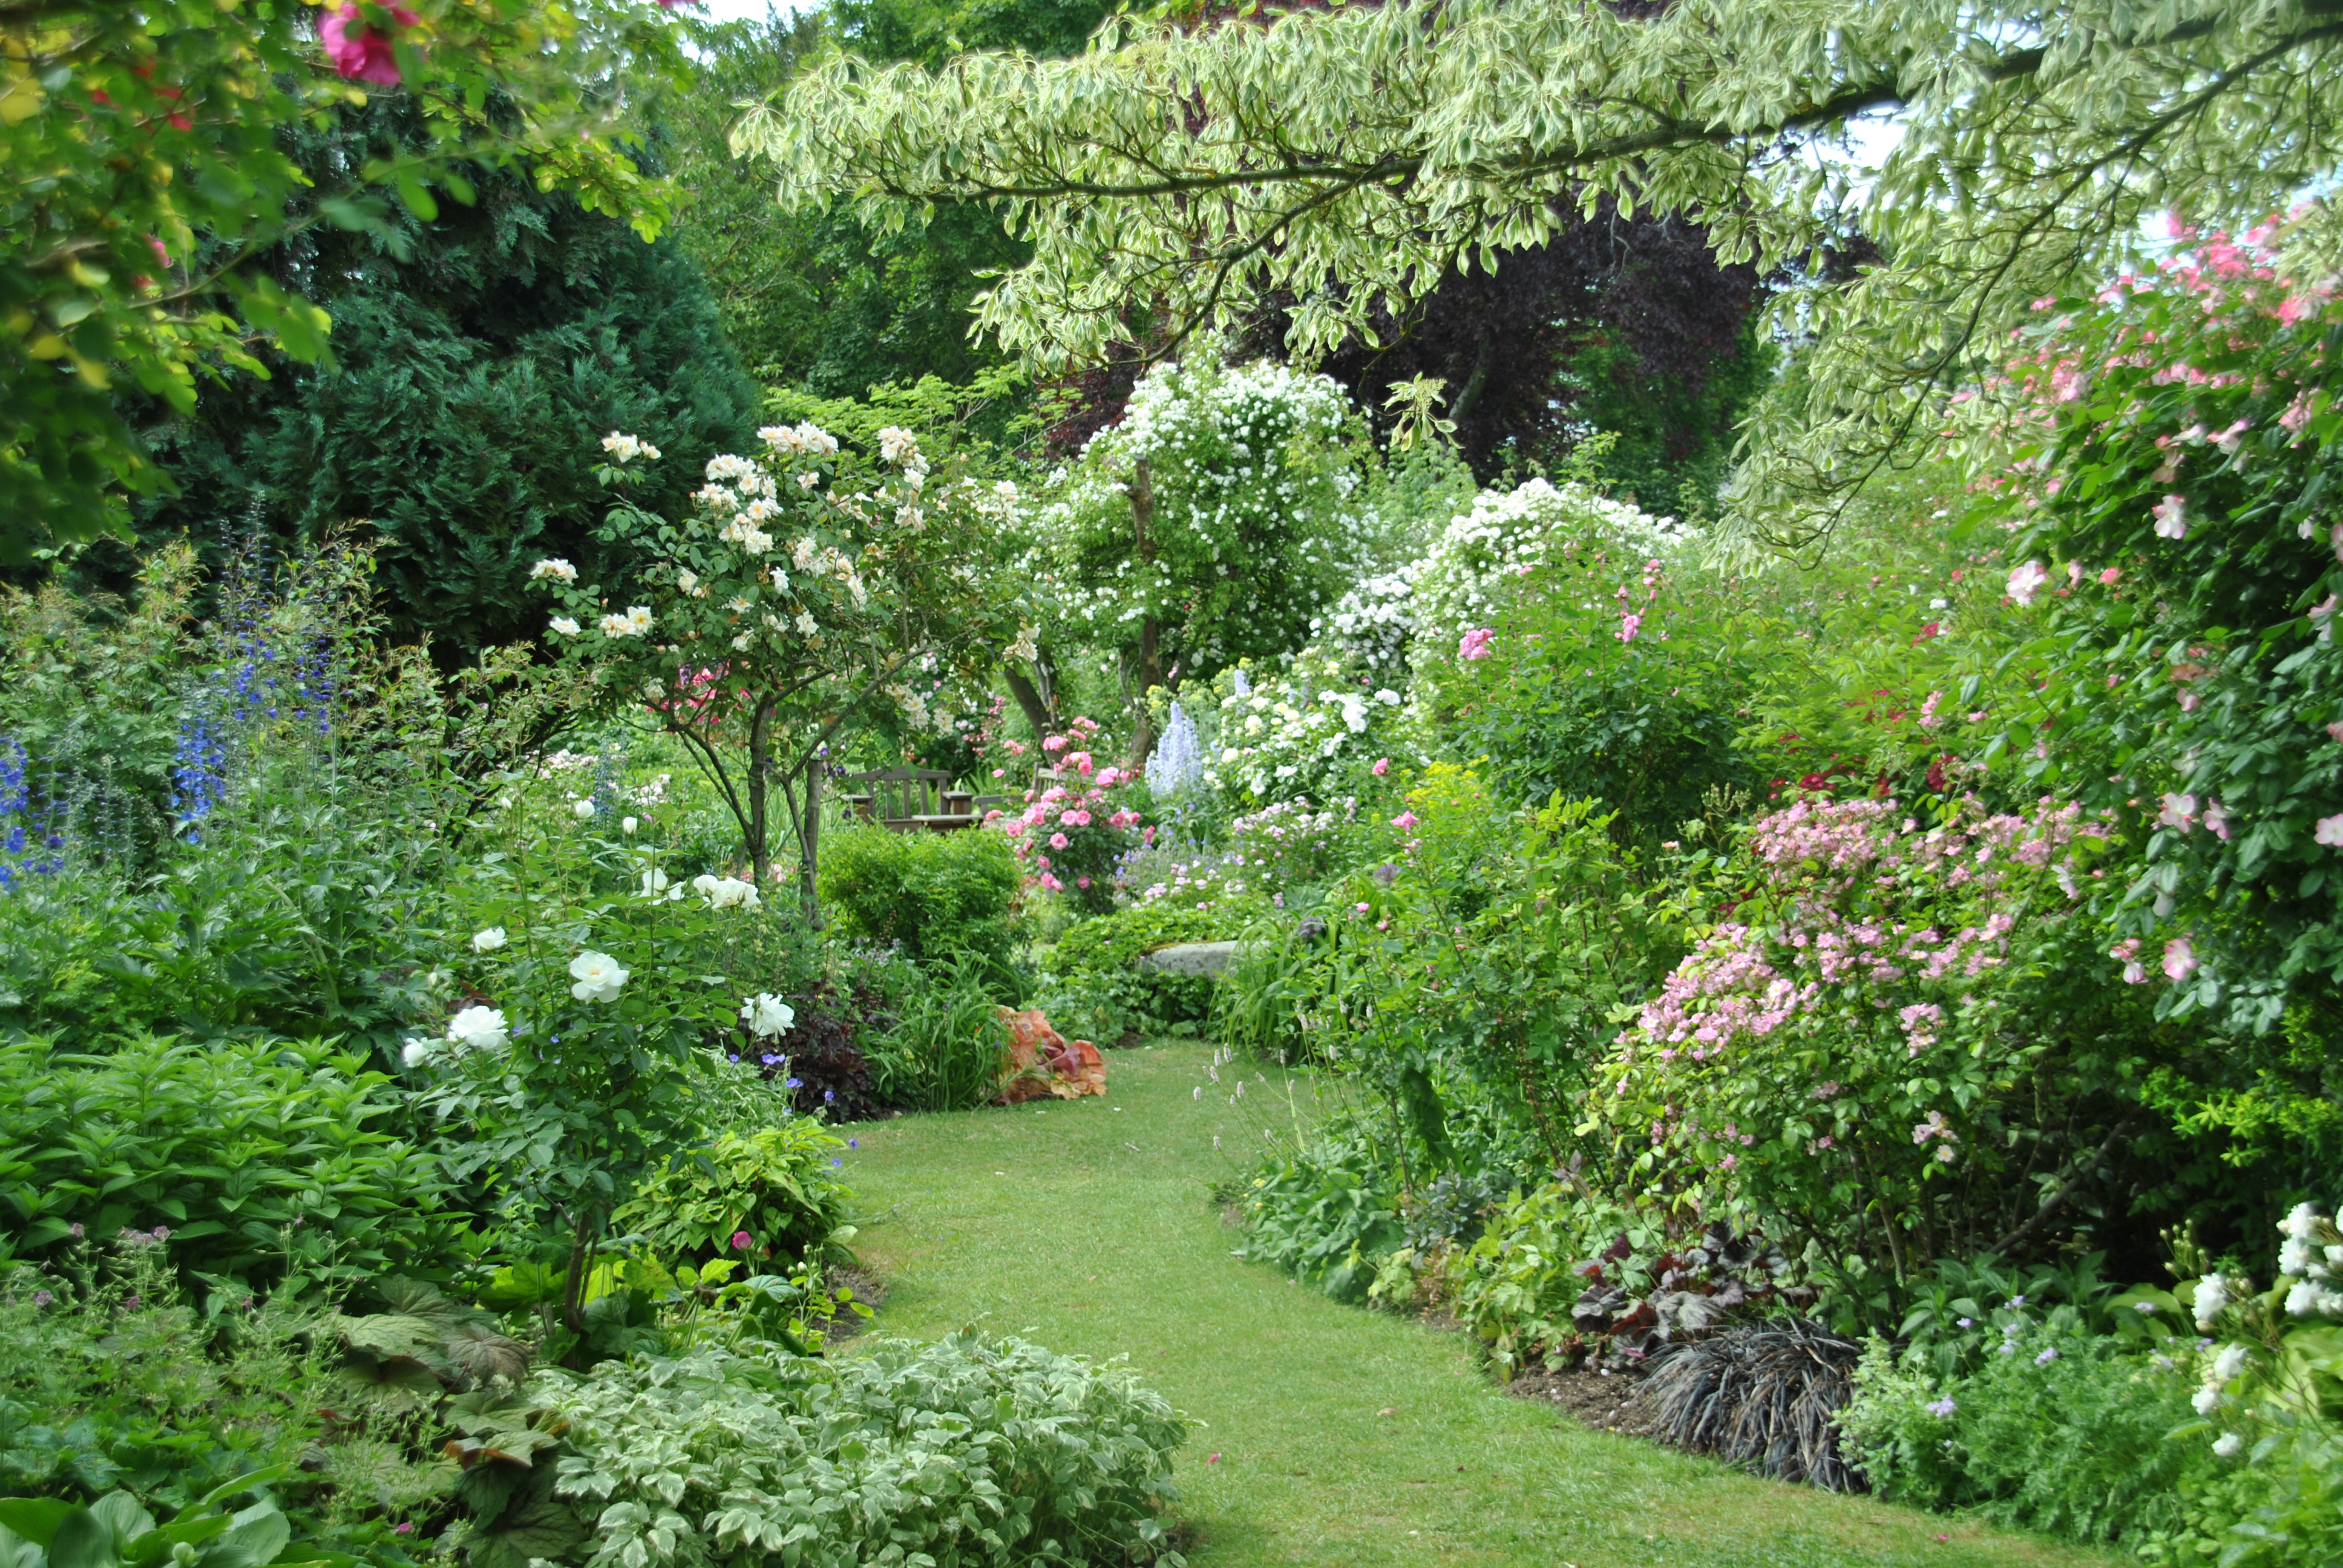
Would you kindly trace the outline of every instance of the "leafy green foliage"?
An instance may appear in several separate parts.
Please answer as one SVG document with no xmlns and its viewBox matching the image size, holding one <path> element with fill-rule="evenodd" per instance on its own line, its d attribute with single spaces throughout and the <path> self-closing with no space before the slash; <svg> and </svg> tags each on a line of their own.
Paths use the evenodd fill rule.
<svg viewBox="0 0 2343 1568">
<path fill-rule="evenodd" d="M 1061 1032 L 1091 1034 L 1111 1045 L 1128 1033 L 1193 1033 L 1210 1016 L 1215 977 L 1177 974 L 1139 965 L 1138 958 L 1162 946 L 1229 938 L 1248 918 L 1241 906 L 1228 905 L 1208 911 L 1165 902 L 1143 903 L 1076 923 L 1043 958 L 1042 1005 L 1061 1020 Z"/>
<path fill-rule="evenodd" d="M 947 962 L 966 954 L 990 973 L 1009 969 L 1014 931 L 1012 918 L 1023 877 L 1015 854 L 1001 833 L 980 828 L 948 833 L 897 832 L 873 826 L 854 826 L 830 835 L 824 843 L 820 883 L 825 905 L 843 931 L 885 943 L 899 943 L 912 960 Z"/>
<path fill-rule="evenodd" d="M 1540 244 L 1604 203 L 1705 226 L 1720 258 L 1797 272 L 1777 298 L 1778 337 L 1802 343 L 1801 366 L 1769 386 L 1731 502 L 1745 518 L 1811 537 L 1929 420 L 1936 398 L 2036 299 L 2137 246 L 2143 218 L 2169 208 L 2253 223 L 2311 188 L 2338 161 L 2334 129 L 2321 116 L 2343 55 L 2321 13 L 2196 4 L 2156 22 L 2108 0 L 2040 15 L 2028 5 L 1841 3 L 1794 13 L 1744 0 L 1591 14 L 1479 0 L 1471 5 L 1295 8 L 1272 20 L 1124 22 L 1080 58 L 1054 63 L 1003 52 L 960 56 L 940 72 L 826 61 L 747 118 L 740 140 L 778 167 L 784 206 L 803 209 L 846 196 L 873 226 L 896 229 L 938 201 L 990 203 L 1034 254 L 986 295 L 979 320 L 1010 349 L 1041 364 L 1093 361 L 1129 335 L 1136 304 L 1173 340 L 1291 299 L 1289 348 L 1321 353 L 1407 311 L 1463 256 L 1494 266 L 1504 249 Z M 1902 140 L 1863 183 L 1832 143 L 1855 116 L 1896 113 Z M 1776 156 L 1785 137 L 1815 156 Z"/>
<path fill-rule="evenodd" d="M 191 1042 L 160 1040 L 126 1041 L 108 1056 L 65 1055 L 36 1038 L 0 1043 L 0 1182 L 8 1246 L 17 1257 L 65 1257 L 75 1237 L 110 1238 L 126 1230 L 167 1234 L 169 1252 L 181 1267 L 206 1277 L 350 1279 L 387 1268 L 443 1266 L 458 1252 L 457 1219 L 447 1204 L 447 1182 L 434 1154 L 397 1135 L 401 1100 L 365 1057 L 327 1041 Z"/>
<path fill-rule="evenodd" d="M 1848 1456 L 1881 1497 L 1937 1509 L 1973 1508 L 1992 1519 L 2086 1541 L 2132 1540 L 2177 1523 L 2183 1509 L 2178 1488 L 2208 1468 L 2202 1445 L 2166 1439 L 2190 1418 L 2188 1377 L 2108 1336 L 2051 1327 L 2038 1319 L 2011 1324 L 1973 1372 L 1940 1379 L 1875 1340 L 1857 1373 L 1855 1396 L 1837 1418 Z"/>
<path fill-rule="evenodd" d="M 340 1554 L 318 1554 L 292 1548 L 292 1524 L 268 1497 L 231 1513 L 225 1504 L 239 1495 L 261 1491 L 288 1466 L 235 1478 L 180 1511 L 166 1523 L 158 1524 L 129 1491 L 115 1491 L 86 1505 L 45 1499 L 0 1498 L 0 1550 L 16 1568 L 137 1568 L 166 1559 L 196 1568 L 262 1568 L 266 1564 L 353 1564 L 357 1560 Z"/>
<path fill-rule="evenodd" d="M 252 260 L 255 252 L 324 226 L 387 236 L 387 192 L 426 220 L 437 210 L 434 184 L 459 203 L 475 195 L 464 167 L 527 160 L 538 178 L 655 234 L 668 205 L 628 153 L 634 143 L 608 83 L 671 73 L 680 62 L 672 27 L 656 6 L 621 3 L 541 8 L 516 0 L 431 0 L 414 7 L 347 7 L 347 75 L 337 75 L 307 6 L 272 4 L 225 12 L 190 0 L 150 15 L 74 3 L 9 19 L 0 114 L 8 129 L 0 262 L 0 552 L 19 560 L 36 548 L 122 531 L 118 485 L 150 493 L 166 484 L 113 398 L 134 388 L 187 413 L 201 381 L 236 371 L 268 374 L 254 347 L 265 342 L 297 361 L 326 356 L 331 322 L 317 302 Z M 425 133 L 416 145 L 347 160 L 311 192 L 311 181 L 279 139 L 369 98 L 357 74 L 409 101 Z"/>
<path fill-rule="evenodd" d="M 778 1125 L 749 1131 L 725 1131 L 705 1145 L 670 1155 L 611 1216 L 614 1229 L 642 1233 L 655 1257 L 701 1262 L 719 1258 L 781 1258 L 791 1261 L 819 1256 L 840 1228 L 846 1191 L 832 1172 L 832 1161 L 846 1142 L 811 1117 L 792 1117 Z"/>
<path fill-rule="evenodd" d="M 83 1245 L 46 1271 L 13 1265 L 0 1287 L 0 1490 L 86 1500 L 126 1486 L 152 1505 L 186 1510 L 236 1478 L 296 1463 L 319 1439 L 321 1421 L 314 1397 L 327 1371 L 322 1356 L 296 1337 L 315 1328 L 317 1315 L 285 1296 L 216 1295 L 201 1316 L 186 1304 L 163 1244 L 143 1236 L 104 1251 Z"/>
<path fill-rule="evenodd" d="M 989 970 L 965 959 L 950 967 L 930 966 L 907 986 L 890 1025 L 865 1048 L 873 1091 L 880 1103 L 933 1112 L 973 1109 L 999 1093 L 1009 1040 L 997 1003 L 988 989 Z"/>
<path fill-rule="evenodd" d="M 1247 1235 L 1239 1255 L 1278 1267 L 1336 1300 L 1353 1302 L 1365 1301 L 1382 1260 L 1405 1244 L 1398 1195 L 1373 1139 L 1361 1124 L 1335 1121 L 1320 1128 L 1309 1147 L 1269 1161 L 1239 1194 Z"/>
<path fill-rule="evenodd" d="M 624 1564 L 649 1553 L 654 1536 L 672 1536 L 707 1562 L 744 1564 L 790 1550 L 810 1562 L 850 1562 L 887 1550 L 923 1553 L 938 1561 L 1008 1565 L 1134 1557 L 1178 1566 L 1154 1514 L 1172 1495 L 1169 1459 L 1187 1437 L 1186 1422 L 1127 1370 L 1102 1368 L 1016 1340 L 989 1342 L 959 1333 L 930 1346 L 884 1341 L 865 1353 L 827 1363 L 749 1352 L 704 1351 L 675 1359 L 603 1363 L 580 1378 L 548 1371 L 530 1391 L 562 1424 L 555 1492 L 564 1503 L 538 1530 L 517 1535 L 504 1521 L 484 1520 L 494 1549 L 482 1568 L 519 1563 L 518 1553 L 573 1564 Z M 848 1505 L 852 1499 L 880 1499 L 883 1509 Z"/>
<path fill-rule="evenodd" d="M 315 228 L 254 258 L 249 270 L 309 291 L 335 317 L 331 360 L 306 366 L 266 355 L 271 377 L 232 379 L 154 433 L 153 452 L 179 494 L 138 507 L 143 532 L 188 537 L 213 549 L 220 520 L 238 517 L 282 538 L 317 540 L 357 518 L 371 523 L 377 588 L 392 637 L 434 639 L 443 667 L 471 662 L 488 648 L 535 638 L 543 623 L 526 589 L 536 559 L 562 556 L 595 576 L 610 567 L 593 534 L 607 504 L 594 476 L 595 442 L 614 428 L 632 431 L 669 455 L 646 500 L 664 509 L 680 509 L 709 457 L 741 448 L 758 423 L 754 390 L 737 367 L 704 282 L 671 239 L 648 242 L 618 219 L 534 181 L 530 167 L 463 166 L 474 197 L 426 218 L 402 209 L 363 234 Z M 336 169 L 428 142 L 413 105 L 395 102 L 345 114 L 287 142 L 302 169 L 324 184 Z"/>
</svg>

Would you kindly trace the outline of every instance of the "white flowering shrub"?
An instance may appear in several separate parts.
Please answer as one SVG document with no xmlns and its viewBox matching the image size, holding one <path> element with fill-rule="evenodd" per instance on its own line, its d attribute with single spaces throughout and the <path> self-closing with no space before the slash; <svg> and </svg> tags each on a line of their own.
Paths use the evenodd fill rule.
<svg viewBox="0 0 2343 1568">
<path fill-rule="evenodd" d="M 1212 672 L 1243 657 L 1269 657 L 1301 645 L 1313 618 L 1355 574 L 1371 527 L 1353 457 L 1354 416 L 1344 390 L 1330 378 L 1269 363 L 1226 367 L 1209 346 L 1150 371 L 1134 388 L 1122 420 L 1093 436 L 1077 462 L 1055 475 L 1028 524 L 1032 540 L 1025 568 L 1053 607 L 1053 631 L 1067 639 L 1136 652 L 1151 627 L 1159 671 Z M 1133 500 L 1151 514 L 1141 531 Z"/>
<path fill-rule="evenodd" d="M 1627 559 L 1668 558 L 1684 548 L 1689 533 L 1671 518 L 1654 518 L 1631 504 L 1611 500 L 1575 482 L 1560 486 L 1534 477 L 1509 491 L 1483 489 L 1468 509 L 1454 516 L 1421 555 L 1393 570 L 1365 578 L 1344 594 L 1318 628 L 1326 642 L 1383 679 L 1397 684 L 1412 665 L 1451 658 L 1465 633 L 1486 625 L 1511 601 L 1511 585 L 1554 561 L 1559 547 L 1596 541 Z"/>
<path fill-rule="evenodd" d="M 1191 688 L 1201 713 L 1206 701 L 1213 704 L 1207 719 L 1201 721 L 1203 781 L 1233 800 L 1259 803 L 1308 797 L 1322 799 L 1339 796 L 1362 775 L 1385 773 L 1398 744 L 1403 696 L 1393 687 L 1368 685 L 1353 665 L 1315 645 L 1296 655 L 1282 668 L 1256 674 L 1244 668 L 1231 669 L 1207 689 Z"/>
<path fill-rule="evenodd" d="M 995 487 L 963 477 L 935 479 L 910 433 L 891 427 L 878 432 L 876 469 L 814 425 L 763 428 L 761 453 L 711 457 L 691 516 L 669 520 L 639 508 L 625 496 L 658 451 L 618 433 L 603 442 L 613 460 L 596 472 L 618 496 L 602 532 L 622 557 L 648 562 L 631 582 L 586 583 L 567 561 L 539 562 L 531 579 L 558 600 L 549 635 L 567 658 L 588 665 L 616 701 L 640 701 L 716 778 L 759 881 L 768 877 L 775 844 L 769 798 L 774 781 L 799 840 L 802 893 L 810 907 L 815 870 L 808 855 L 802 779 L 819 748 L 853 716 L 898 715 L 911 726 L 953 733 L 953 717 L 932 707 L 934 696 L 990 639 L 1016 634 L 1015 607 L 989 590 L 980 565 L 1011 503 Z"/>
</svg>

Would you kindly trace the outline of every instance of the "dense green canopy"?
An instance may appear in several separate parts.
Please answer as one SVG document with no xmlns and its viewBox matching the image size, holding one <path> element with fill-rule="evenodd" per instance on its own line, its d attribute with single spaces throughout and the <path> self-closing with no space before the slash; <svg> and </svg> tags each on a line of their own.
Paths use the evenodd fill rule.
<svg viewBox="0 0 2343 1568">
<path fill-rule="evenodd" d="M 1820 271 L 1781 299 L 1779 325 L 1812 343 L 1805 367 L 1758 409 L 1740 487 L 1744 513 L 1780 528 L 1813 526 L 1881 465 L 2025 305 L 2138 246 L 2144 218 L 2172 206 L 2203 221 L 2257 217 L 2294 199 L 2338 166 L 2338 131 L 2328 107 L 2343 96 L 2343 6 L 2331 0 L 2184 0 L 2151 9 L 2108 0 L 2050 8 L 2003 0 L 1684 0 L 1657 12 L 1569 0 L 1463 0 L 1300 12 L 1198 27 L 1118 21 L 1073 59 L 969 54 L 938 70 L 831 59 L 746 123 L 739 139 L 774 165 L 785 205 L 824 203 L 845 191 L 882 231 L 912 221 L 939 200 L 991 202 L 1032 246 L 1032 259 L 984 297 L 980 319 L 1009 347 L 1046 365 L 1094 357 L 1140 302 L 1185 330 L 1235 320 L 1271 295 L 1292 297 L 1289 345 L 1305 355 L 1403 307 L 1456 262 L 1487 266 L 1604 201 L 1697 221 L 1725 257 L 1795 266 L 1859 225 L 1882 260 L 1846 275 Z M 1861 116 L 1896 116 L 1902 140 L 1868 184 L 1819 148 Z"/>
</svg>

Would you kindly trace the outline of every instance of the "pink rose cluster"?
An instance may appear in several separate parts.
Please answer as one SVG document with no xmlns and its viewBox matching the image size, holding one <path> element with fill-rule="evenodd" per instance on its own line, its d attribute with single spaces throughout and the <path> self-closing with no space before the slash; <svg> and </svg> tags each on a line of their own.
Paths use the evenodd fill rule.
<svg viewBox="0 0 2343 1568">
<path fill-rule="evenodd" d="M 986 819 L 1009 837 L 1020 859 L 1027 864 L 1032 883 L 1051 891 L 1062 891 L 1067 883 L 1059 873 L 1068 868 L 1052 860 L 1050 850 L 1062 855 L 1075 845 L 1071 831 L 1099 826 L 1123 831 L 1141 826 L 1141 812 L 1117 805 L 1111 792 L 1130 782 L 1134 776 L 1112 765 L 1099 766 L 1091 749 L 1101 728 L 1095 720 L 1079 716 L 1067 726 L 1067 733 L 1048 735 L 1041 742 L 1041 752 L 1060 776 L 1057 782 L 1037 778 L 1035 786 L 1024 791 L 1022 809 L 1017 812 L 989 811 Z M 1093 884 L 1088 874 L 1076 874 L 1075 885 L 1085 890 Z M 1013 752 L 1023 750 L 1011 742 L 1001 743 Z M 1071 772 L 1079 781 L 1069 784 L 1063 777 Z"/>
</svg>

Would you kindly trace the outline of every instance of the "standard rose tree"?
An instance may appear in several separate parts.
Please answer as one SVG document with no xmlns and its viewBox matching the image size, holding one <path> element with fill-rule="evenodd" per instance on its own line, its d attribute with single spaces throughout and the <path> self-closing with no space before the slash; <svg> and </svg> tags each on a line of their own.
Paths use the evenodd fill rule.
<svg viewBox="0 0 2343 1568">
<path fill-rule="evenodd" d="M 602 532 L 622 555 L 648 563 L 626 583 L 588 584 L 567 560 L 540 561 L 531 580 L 558 599 L 548 638 L 568 658 L 588 665 L 617 700 L 639 701 L 690 750 L 734 819 L 757 886 L 771 879 L 777 835 L 770 805 L 776 784 L 797 854 L 800 895 L 809 921 L 815 919 L 819 752 L 844 727 L 891 709 L 915 729 L 950 724 L 930 702 L 949 678 L 981 665 L 988 648 L 1020 637 L 1010 598 L 986 591 L 984 539 L 998 529 L 1006 503 L 999 490 L 957 475 L 934 479 L 913 436 L 894 427 L 879 431 L 875 467 L 812 424 L 763 428 L 759 456 L 721 455 L 710 460 L 691 515 L 670 521 L 636 505 L 625 493 L 659 452 L 618 432 L 602 442 L 611 460 L 597 473 L 618 496 Z"/>
</svg>

